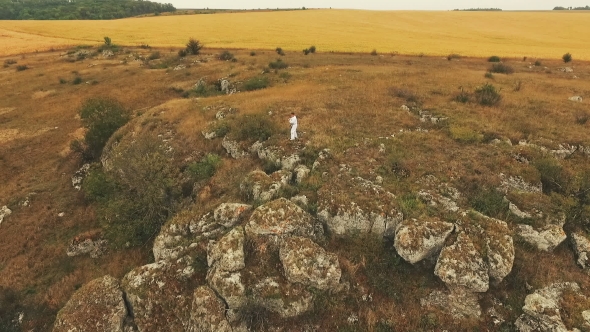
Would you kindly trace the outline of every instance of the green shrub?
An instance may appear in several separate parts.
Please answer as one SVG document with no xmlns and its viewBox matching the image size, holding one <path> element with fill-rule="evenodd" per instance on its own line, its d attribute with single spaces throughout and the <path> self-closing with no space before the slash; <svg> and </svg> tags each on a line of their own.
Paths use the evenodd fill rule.
<svg viewBox="0 0 590 332">
<path fill-rule="evenodd" d="M 447 56 L 447 60 L 450 61 L 454 59 L 460 59 L 461 57 L 461 55 L 457 54 L 451 54 Z"/>
<path fill-rule="evenodd" d="M 562 61 L 563 59 L 564 63 L 567 63 L 572 61 L 572 55 L 569 53 L 567 53 L 562 56 Z"/>
<path fill-rule="evenodd" d="M 480 143 L 483 139 L 483 134 L 482 134 L 467 127 L 459 126 L 450 126 L 449 130 L 451 138 L 459 142 L 464 143 Z"/>
<path fill-rule="evenodd" d="M 268 117 L 263 114 L 257 114 L 253 115 L 245 115 L 236 120 L 239 125 L 236 135 L 236 139 L 240 141 L 265 141 L 271 137 L 277 130 L 275 125 Z"/>
<path fill-rule="evenodd" d="M 219 59 L 223 61 L 229 61 L 235 59 L 234 55 L 228 51 L 226 50 L 219 55 Z"/>
<path fill-rule="evenodd" d="M 275 60 L 277 61 L 271 62 L 269 63 L 268 67 L 271 69 L 284 69 L 288 67 L 288 64 L 284 62 L 280 59 Z"/>
<path fill-rule="evenodd" d="M 485 215 L 490 217 L 503 219 L 507 214 L 509 202 L 504 199 L 504 193 L 501 192 L 494 188 L 491 189 L 485 189 L 481 190 L 474 195 L 470 199 L 470 204 L 473 209 L 480 212 Z"/>
<path fill-rule="evenodd" d="M 72 82 L 72 84 L 77 85 L 82 83 L 82 78 L 80 76 L 76 76 Z"/>
<path fill-rule="evenodd" d="M 59 83 L 62 84 L 66 84 L 67 82 L 67 80 L 63 78 L 59 78 Z"/>
<path fill-rule="evenodd" d="M 278 76 L 285 82 L 286 82 L 293 76 L 288 72 L 283 72 Z"/>
<path fill-rule="evenodd" d="M 309 52 L 311 53 L 315 53 L 316 51 L 316 47 L 312 45 L 312 46 L 309 47 Z"/>
<path fill-rule="evenodd" d="M 532 163 L 534 167 L 538 170 L 540 174 L 544 194 L 549 194 L 553 192 L 562 193 L 566 190 L 566 180 L 564 172 L 562 167 L 556 159 L 549 157 L 536 160 Z"/>
<path fill-rule="evenodd" d="M 370 54 L 373 56 L 379 55 L 378 54 L 378 53 L 376 49 L 373 49 Z"/>
<path fill-rule="evenodd" d="M 243 83 L 243 89 L 246 91 L 251 91 L 263 89 L 269 86 L 269 81 L 267 77 L 262 76 L 258 76 L 250 79 Z"/>
<path fill-rule="evenodd" d="M 199 161 L 200 162 L 195 162 L 189 165 L 187 169 L 192 178 L 196 181 L 206 180 L 212 177 L 222 162 L 221 157 L 216 154 L 208 154 Z"/>
<path fill-rule="evenodd" d="M 304 49 L 303 51 L 304 55 L 308 55 L 310 53 L 309 49 Z"/>
<path fill-rule="evenodd" d="M 6 59 L 4 62 L 4 67 L 7 67 L 13 64 L 16 64 L 17 62 L 16 60 L 12 59 Z"/>
<path fill-rule="evenodd" d="M 538 66 L 542 66 L 542 65 L 541 61 L 537 60 L 536 60 L 534 64 L 534 65 L 538 67 Z"/>
<path fill-rule="evenodd" d="M 286 55 L 285 54 L 282 48 L 281 47 L 277 47 L 275 50 L 277 54 L 278 54 L 282 56 Z"/>
<path fill-rule="evenodd" d="M 203 47 L 203 46 L 200 42 L 200 41 L 193 38 L 190 38 L 187 44 L 186 43 L 186 48 L 187 54 L 189 54 L 198 55 Z"/>
<path fill-rule="evenodd" d="M 28 69 L 28 66 L 26 65 L 18 65 L 17 67 L 16 65 L 16 70 L 19 71 L 23 71 Z"/>
<path fill-rule="evenodd" d="M 500 57 L 496 56 L 490 56 L 492 57 L 488 58 L 488 62 L 499 62 L 501 61 Z"/>
<path fill-rule="evenodd" d="M 461 86 L 460 91 L 454 98 L 454 100 L 461 103 L 465 103 L 469 102 L 470 98 L 470 97 L 469 93 L 465 92 L 463 88 Z"/>
<path fill-rule="evenodd" d="M 147 44 L 141 44 L 140 47 L 142 49 L 151 49 L 151 46 Z"/>
<path fill-rule="evenodd" d="M 186 49 L 182 49 L 178 51 L 178 56 L 181 57 L 186 57 L 188 53 Z"/>
<path fill-rule="evenodd" d="M 252 51 L 250 52 L 250 56 L 256 56 L 256 52 Z"/>
<path fill-rule="evenodd" d="M 90 170 L 86 178 L 84 179 L 83 188 L 86 198 L 92 201 L 101 203 L 105 203 L 109 201 L 117 191 L 117 186 L 112 179 L 103 172 L 101 168 L 95 167 Z"/>
<path fill-rule="evenodd" d="M 127 112 L 119 102 L 113 99 L 107 98 L 93 98 L 86 100 L 79 111 L 82 122 L 87 131 L 84 138 L 89 154 L 95 158 L 99 157 L 106 143 L 112 134 L 129 120 L 129 116 Z"/>
<path fill-rule="evenodd" d="M 486 72 L 484 75 L 485 78 L 492 79 L 494 78 L 493 74 L 490 72 Z"/>
<path fill-rule="evenodd" d="M 154 52 L 153 52 L 149 55 L 148 60 L 155 60 L 160 58 L 161 56 L 160 57 L 160 52 L 158 51 Z"/>
<path fill-rule="evenodd" d="M 512 74 L 514 71 L 514 70 L 511 66 L 501 63 L 495 63 L 491 66 L 493 67 L 490 67 L 489 72 L 494 73 Z"/>
<path fill-rule="evenodd" d="M 106 36 L 104 38 L 104 45 L 109 46 L 113 45 L 112 44 L 112 41 L 110 37 Z"/>
<path fill-rule="evenodd" d="M 502 98 L 498 91 L 492 84 L 486 83 L 481 86 L 476 88 L 475 93 L 475 98 L 478 103 L 485 106 L 492 106 L 498 104 Z"/>
</svg>

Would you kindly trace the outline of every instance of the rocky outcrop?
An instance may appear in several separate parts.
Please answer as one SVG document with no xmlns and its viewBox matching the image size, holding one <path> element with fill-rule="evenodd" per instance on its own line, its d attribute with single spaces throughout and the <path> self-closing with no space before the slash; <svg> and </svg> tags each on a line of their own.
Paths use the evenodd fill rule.
<svg viewBox="0 0 590 332">
<path fill-rule="evenodd" d="M 277 197 L 279 192 L 282 187 L 289 183 L 292 175 L 290 172 L 282 171 L 275 172 L 270 176 L 265 173 L 265 172 L 258 170 L 249 173 L 240 185 L 240 190 L 249 198 L 255 201 L 267 202 Z"/>
<path fill-rule="evenodd" d="M 324 222 L 331 233 L 337 236 L 358 233 L 370 233 L 381 236 L 394 236 L 396 227 L 403 219 L 403 214 L 397 210 L 395 203 L 395 196 L 381 187 L 369 181 L 359 177 L 352 178 L 342 173 L 338 178 L 323 187 L 318 193 L 318 217 Z"/>
<path fill-rule="evenodd" d="M 250 151 L 258 156 L 262 160 L 272 163 L 276 166 L 284 170 L 292 171 L 301 161 L 301 157 L 297 154 L 286 154 L 283 148 L 276 146 L 264 146 L 263 142 L 258 141 L 251 146 Z"/>
<path fill-rule="evenodd" d="M 134 320 L 139 330 L 143 332 L 160 331 L 183 331 L 189 328 L 191 312 L 191 306 L 194 288 L 191 282 L 194 273 L 193 260 L 189 255 L 173 261 L 163 260 L 133 269 L 122 279 L 122 285 L 127 297 Z"/>
<path fill-rule="evenodd" d="M 576 261 L 578 265 L 588 273 L 590 273 L 590 264 L 589 260 L 590 250 L 590 242 L 584 234 L 577 232 L 579 233 L 571 233 L 571 239 L 572 243 L 577 259 Z"/>
<path fill-rule="evenodd" d="M 280 247 L 279 256 L 284 269 L 285 275 L 291 283 L 298 283 L 323 290 L 334 289 L 339 285 L 341 274 L 341 270 L 339 266 L 338 257 L 332 253 L 328 253 L 321 247 L 309 239 L 301 237 L 293 237 L 285 240 Z"/>
<path fill-rule="evenodd" d="M 540 250 L 548 252 L 552 251 L 567 238 L 562 225 L 556 224 L 550 224 L 538 230 L 529 225 L 519 224 L 516 229 L 516 233 L 525 241 L 534 246 Z"/>
<path fill-rule="evenodd" d="M 88 255 L 92 258 L 97 258 L 103 255 L 107 248 L 107 240 L 102 239 L 94 241 L 91 239 L 84 239 L 86 240 L 76 243 L 72 243 L 68 248 L 66 253 L 68 257 L 73 257 L 83 255 Z"/>
<path fill-rule="evenodd" d="M 218 241 L 213 241 L 209 242 L 207 252 L 207 262 L 210 267 L 214 265 L 222 270 L 231 272 L 240 270 L 245 267 L 244 256 L 244 233 L 242 227 L 236 227 Z"/>
<path fill-rule="evenodd" d="M 208 270 L 207 281 L 210 287 L 216 291 L 225 301 L 230 309 L 238 309 L 246 304 L 246 288 L 243 281 L 242 271 L 231 272 L 222 270 L 220 267 L 214 266 Z"/>
<path fill-rule="evenodd" d="M 522 177 L 518 176 L 507 176 L 501 173 L 500 175 L 502 182 L 500 187 L 500 191 L 505 192 L 512 191 L 522 193 L 542 193 L 542 183 L 535 184 L 531 184 L 525 181 Z"/>
<path fill-rule="evenodd" d="M 489 275 L 490 279 L 496 283 L 500 283 L 512 270 L 515 257 L 515 251 L 513 239 L 510 233 L 510 231 L 506 222 L 481 215 L 479 217 L 485 231 L 485 256 L 488 267 Z"/>
<path fill-rule="evenodd" d="M 244 215 L 246 213 L 250 212 L 253 206 L 239 203 L 222 203 L 216 208 L 215 208 L 213 217 L 215 222 L 216 223 L 224 227 L 228 228 L 232 227 L 237 224 Z"/>
<path fill-rule="evenodd" d="M 250 302 L 253 305 L 258 305 L 270 311 L 279 314 L 282 318 L 296 317 L 308 311 L 313 308 L 313 297 L 312 293 L 308 291 L 306 287 L 300 284 L 294 284 L 282 281 L 280 277 L 267 277 L 254 284 L 252 288 L 252 296 Z"/>
<path fill-rule="evenodd" d="M 453 224 L 441 221 L 436 219 L 420 221 L 414 219 L 403 222 L 396 233 L 395 237 L 394 246 L 401 257 L 405 260 L 412 264 L 418 262 L 439 252 L 442 248 L 445 242 L 446 238 L 450 235 L 454 228 Z"/>
<path fill-rule="evenodd" d="M 225 137 L 223 138 L 222 145 L 223 147 L 232 158 L 237 159 L 244 158 L 249 156 L 248 152 L 241 149 L 240 144 L 236 141 L 230 140 Z"/>
<path fill-rule="evenodd" d="M 524 313 L 519 317 L 515 323 L 516 328 L 521 332 L 567 332 L 568 330 L 564 324 L 560 315 L 561 306 L 560 302 L 563 292 L 567 290 L 575 292 L 579 292 L 581 287 L 576 283 L 563 282 L 565 283 L 556 283 L 542 289 L 537 290 L 532 294 L 527 295 L 523 309 Z"/>
<path fill-rule="evenodd" d="M 71 179 L 72 183 L 72 185 L 76 190 L 80 190 L 82 186 L 82 183 L 85 177 L 87 176 L 90 169 L 90 164 L 84 164 L 79 170 L 75 172 Z"/>
<path fill-rule="evenodd" d="M 223 300 L 218 297 L 212 289 L 206 286 L 201 286 L 194 291 L 190 316 L 190 320 L 188 332 L 232 332 L 232 328 L 226 318 L 225 312 L 226 310 Z"/>
<path fill-rule="evenodd" d="M 421 306 L 425 308 L 432 308 L 446 312 L 454 317 L 458 319 L 479 318 L 481 315 L 481 307 L 478 301 L 478 295 L 460 288 L 444 291 L 434 291 L 424 298 L 420 300 Z"/>
<path fill-rule="evenodd" d="M 89 331 L 120 332 L 124 332 L 124 321 L 128 314 L 124 302 L 122 290 L 118 280 L 109 275 L 93 280 L 83 286 L 75 292 L 63 308 L 59 311 L 54 325 L 53 332 L 82 332 Z"/>
<path fill-rule="evenodd" d="M 7 206 L 2 206 L 0 209 L 0 224 L 1 224 L 5 217 L 9 216 L 12 212 Z"/>
<path fill-rule="evenodd" d="M 465 233 L 460 233 L 455 243 L 442 249 L 437 261 L 434 272 L 449 288 L 463 288 L 473 292 L 486 292 L 489 287 L 489 280 L 488 267 L 483 258 L 470 239 Z"/>
<path fill-rule="evenodd" d="M 311 171 L 307 166 L 303 165 L 299 165 L 294 168 L 294 175 L 295 181 L 298 185 L 299 184 L 309 175 Z"/>
</svg>

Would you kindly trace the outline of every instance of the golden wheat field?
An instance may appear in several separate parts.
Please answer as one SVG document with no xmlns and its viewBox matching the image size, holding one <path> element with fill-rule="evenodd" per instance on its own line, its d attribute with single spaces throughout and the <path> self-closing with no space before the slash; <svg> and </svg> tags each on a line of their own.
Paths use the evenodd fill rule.
<svg viewBox="0 0 590 332">
<path fill-rule="evenodd" d="M 116 44 L 129 46 L 145 44 L 157 47 L 182 47 L 191 36 L 210 47 L 223 48 L 273 49 L 279 46 L 286 50 L 301 50 L 315 44 L 319 51 L 354 52 L 370 52 L 374 49 L 381 53 L 440 55 L 456 54 L 480 57 L 495 55 L 506 57 L 560 58 L 566 52 L 572 53 L 575 59 L 590 60 L 590 13 L 551 11 L 529 12 L 384 11 L 338 10 L 325 9 L 289 11 L 224 13 L 209 15 L 182 15 L 160 16 L 104 21 L 0 21 L 0 55 L 8 55 L 45 50 L 75 45 L 101 43 L 104 36 L 109 36 Z"/>
</svg>

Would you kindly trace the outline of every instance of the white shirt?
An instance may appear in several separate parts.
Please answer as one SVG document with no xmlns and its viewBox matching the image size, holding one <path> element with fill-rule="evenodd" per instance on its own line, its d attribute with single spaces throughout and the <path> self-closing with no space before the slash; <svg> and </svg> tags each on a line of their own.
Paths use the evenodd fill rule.
<svg viewBox="0 0 590 332">
<path fill-rule="evenodd" d="M 293 126 L 297 126 L 297 120 L 296 116 L 293 116 L 289 118 L 289 123 Z"/>
</svg>

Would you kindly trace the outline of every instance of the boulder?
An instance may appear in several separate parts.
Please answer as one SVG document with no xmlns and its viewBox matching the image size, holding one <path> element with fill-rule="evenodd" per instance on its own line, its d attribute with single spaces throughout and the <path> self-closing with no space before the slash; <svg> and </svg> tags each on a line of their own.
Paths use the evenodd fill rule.
<svg viewBox="0 0 590 332">
<path fill-rule="evenodd" d="M 442 248 L 447 238 L 452 232 L 454 228 L 453 224 L 441 221 L 438 219 L 420 221 L 414 219 L 403 222 L 396 233 L 395 237 L 394 246 L 400 256 L 405 260 L 412 264 L 438 253 Z"/>
<path fill-rule="evenodd" d="M 560 303 L 563 291 L 567 290 L 579 292 L 581 287 L 576 283 L 564 282 L 553 284 L 545 288 L 537 290 L 532 294 L 527 295 L 523 309 L 524 313 L 519 317 L 515 323 L 516 328 L 521 332 L 531 332 L 535 331 L 544 332 L 567 332 L 568 330 L 564 324 L 560 315 L 561 306 Z"/>
<path fill-rule="evenodd" d="M 237 309 L 245 305 L 247 300 L 246 295 L 246 289 L 244 285 L 241 271 L 233 272 L 225 271 L 215 266 L 208 270 L 207 279 L 208 284 L 218 295 L 224 299 L 230 309 Z"/>
<path fill-rule="evenodd" d="M 214 221 L 218 224 L 223 226 L 227 228 L 230 228 L 236 225 L 246 213 L 250 212 L 253 206 L 239 203 L 221 203 L 214 211 Z"/>
<path fill-rule="evenodd" d="M 479 224 L 485 231 L 485 257 L 488 267 L 489 277 L 494 283 L 499 283 L 511 272 L 515 257 L 515 251 L 513 238 L 506 222 L 477 213 L 472 212 L 479 220 Z"/>
<path fill-rule="evenodd" d="M 120 332 L 124 332 L 124 321 L 128 314 L 124 301 L 122 290 L 118 280 L 109 275 L 90 281 L 75 292 L 63 308 L 58 312 L 56 320 L 54 324 L 53 332 L 82 332 L 89 331 Z"/>
<path fill-rule="evenodd" d="M 12 211 L 6 206 L 2 206 L 0 209 L 0 224 L 1 224 L 5 217 L 6 217 L 12 213 Z"/>
<path fill-rule="evenodd" d="M 584 99 L 580 96 L 571 96 L 573 97 L 569 97 L 568 100 L 578 102 L 582 102 L 583 100 Z"/>
<path fill-rule="evenodd" d="M 245 227 L 246 234 L 250 237 L 277 237 L 281 239 L 291 236 L 299 236 L 314 239 L 318 239 L 323 237 L 323 230 L 320 224 L 308 213 L 292 202 L 283 198 L 281 198 L 262 205 L 255 209 Z"/>
<path fill-rule="evenodd" d="M 293 284 L 283 281 L 278 277 L 267 277 L 253 285 L 252 290 L 251 304 L 259 305 L 270 311 L 278 314 L 283 318 L 296 317 L 308 311 L 313 308 L 313 295 L 302 284 Z"/>
<path fill-rule="evenodd" d="M 481 307 L 478 301 L 478 295 L 460 288 L 444 291 L 435 290 L 426 297 L 420 300 L 421 306 L 425 308 L 432 308 L 443 311 L 453 316 L 454 318 L 459 319 L 479 318 L 481 315 Z"/>
<path fill-rule="evenodd" d="M 286 184 L 285 180 L 288 184 L 289 175 L 286 180 L 283 172 L 275 174 L 274 178 L 259 170 L 256 170 L 249 173 L 240 185 L 240 190 L 248 197 L 256 201 L 268 202 L 278 196 L 279 190 Z"/>
<path fill-rule="evenodd" d="M 236 227 L 218 241 L 210 241 L 207 250 L 207 261 L 209 267 L 215 265 L 218 269 L 231 272 L 240 270 L 245 267 L 244 258 L 244 233 L 242 227 Z"/>
<path fill-rule="evenodd" d="M 189 230 L 189 224 L 182 224 L 178 222 L 178 216 L 162 226 L 159 233 L 154 240 L 153 248 L 152 249 L 154 256 L 155 262 L 166 259 L 177 259 L 188 246 Z"/>
<path fill-rule="evenodd" d="M 551 252 L 561 243 L 566 240 L 567 236 L 564 231 L 562 225 L 556 224 L 549 224 L 539 230 L 534 229 L 533 227 L 529 225 L 519 224 L 516 229 L 516 233 L 525 241 L 543 251 Z"/>
<path fill-rule="evenodd" d="M 88 255 L 92 258 L 97 258 L 103 255 L 107 248 L 107 240 L 102 240 L 104 239 L 94 241 L 91 239 L 86 239 L 78 243 L 73 242 L 68 248 L 66 253 L 68 257 L 72 257 L 84 255 Z"/>
<path fill-rule="evenodd" d="M 486 292 L 489 287 L 489 280 L 488 267 L 470 239 L 465 233 L 460 233 L 455 243 L 442 249 L 437 261 L 434 272 L 449 288 L 464 288 L 472 292 Z"/>
<path fill-rule="evenodd" d="M 325 223 L 329 231 L 335 235 L 340 236 L 348 234 L 365 233 L 370 233 L 381 236 L 394 236 L 396 227 L 403 219 L 403 214 L 396 209 L 395 196 L 372 182 L 359 177 L 352 178 L 345 174 L 341 175 L 322 187 L 318 193 L 318 218 Z"/>
<path fill-rule="evenodd" d="M 294 170 L 297 165 L 299 164 L 301 160 L 298 154 L 293 154 L 291 155 L 282 157 L 281 160 L 281 168 L 284 170 Z"/>
<path fill-rule="evenodd" d="M 310 286 L 323 290 L 332 289 L 336 289 L 340 283 L 341 271 L 339 264 L 337 255 L 332 253 L 328 253 L 321 247 L 308 238 L 298 237 L 292 237 L 284 240 L 280 246 L 279 255 L 280 260 L 283 266 L 286 278 L 292 283 L 299 283 L 303 285 Z"/>
<path fill-rule="evenodd" d="M 136 268 L 126 274 L 122 281 L 122 285 L 127 297 L 131 313 L 138 328 L 141 332 L 162 331 L 182 331 L 188 329 L 191 313 L 191 305 L 194 289 L 191 282 L 194 275 L 193 260 L 189 255 L 173 261 L 163 260 Z"/>
<path fill-rule="evenodd" d="M 513 191 L 519 193 L 542 193 L 542 183 L 533 184 L 527 183 L 522 177 L 518 176 L 507 176 L 501 172 L 500 176 L 502 180 L 499 190 L 505 193 L 509 191 Z"/>
<path fill-rule="evenodd" d="M 311 171 L 307 166 L 303 165 L 299 165 L 295 167 L 294 172 L 295 182 L 298 184 L 300 184 L 303 180 L 305 178 L 309 175 Z"/>
<path fill-rule="evenodd" d="M 232 158 L 237 159 L 244 158 L 249 156 L 248 152 L 242 150 L 239 143 L 235 141 L 230 140 L 225 137 L 223 138 L 222 145 L 223 147 Z"/>
<path fill-rule="evenodd" d="M 218 297 L 212 289 L 206 286 L 201 286 L 194 291 L 191 309 L 189 327 L 186 332 L 232 332 L 232 328 L 226 318 L 225 312 L 226 308 L 223 300 Z"/>
<path fill-rule="evenodd" d="M 590 241 L 582 233 L 578 232 L 571 234 L 571 239 L 572 243 L 577 259 L 577 264 L 583 269 L 587 272 L 590 272 L 590 264 L 589 260 L 590 250 Z"/>
</svg>

